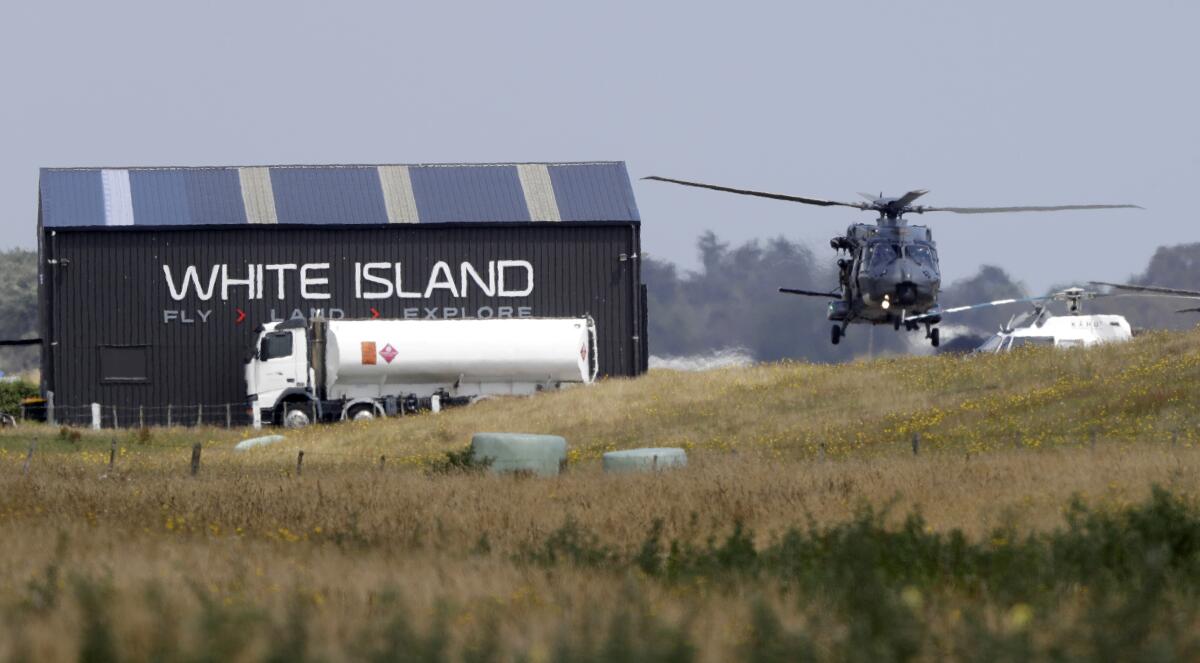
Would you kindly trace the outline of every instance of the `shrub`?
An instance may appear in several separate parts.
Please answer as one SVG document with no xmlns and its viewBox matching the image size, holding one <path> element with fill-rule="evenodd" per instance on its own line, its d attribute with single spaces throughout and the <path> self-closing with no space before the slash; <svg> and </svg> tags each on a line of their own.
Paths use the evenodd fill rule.
<svg viewBox="0 0 1200 663">
<path fill-rule="evenodd" d="M 481 473 L 491 466 L 493 458 L 478 459 L 474 457 L 471 446 L 463 449 L 446 451 L 443 458 L 432 461 L 429 466 L 429 472 L 433 474 L 464 474 Z"/>
<path fill-rule="evenodd" d="M 0 412 L 8 413 L 16 417 L 20 415 L 20 407 L 22 399 L 41 395 L 38 386 L 21 379 L 15 380 L 0 380 Z"/>
</svg>

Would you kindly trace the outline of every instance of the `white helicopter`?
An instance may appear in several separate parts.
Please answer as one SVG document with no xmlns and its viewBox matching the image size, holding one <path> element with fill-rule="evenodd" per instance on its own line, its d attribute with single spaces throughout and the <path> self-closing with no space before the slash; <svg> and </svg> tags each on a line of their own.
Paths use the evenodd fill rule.
<svg viewBox="0 0 1200 663">
<path fill-rule="evenodd" d="M 1033 310 L 1014 316 L 996 333 L 975 349 L 976 352 L 997 353 L 1028 346 L 1085 347 L 1103 343 L 1129 341 L 1133 336 L 1132 328 L 1125 316 L 1110 314 L 1083 314 L 1081 301 L 1104 297 L 1149 297 L 1200 300 L 1200 291 L 1091 281 L 1090 285 L 1111 287 L 1113 292 L 1096 292 L 1074 287 L 1041 297 L 1001 300 L 940 310 L 941 316 L 989 307 L 1032 302 Z M 1047 315 L 1047 307 L 1053 300 L 1066 303 L 1068 315 L 1061 316 Z M 1185 308 L 1177 312 L 1200 311 L 1200 308 Z M 923 316 L 912 316 L 911 320 L 918 320 Z"/>
</svg>

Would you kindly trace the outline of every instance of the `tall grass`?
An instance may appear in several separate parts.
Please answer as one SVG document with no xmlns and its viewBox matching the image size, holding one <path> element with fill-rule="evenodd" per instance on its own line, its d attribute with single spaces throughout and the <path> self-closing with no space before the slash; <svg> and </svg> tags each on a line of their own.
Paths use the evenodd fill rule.
<svg viewBox="0 0 1200 663">
<path fill-rule="evenodd" d="M 238 454 L 231 446 L 253 432 L 179 428 L 97 433 L 31 425 L 0 435 L 0 660 L 192 661 L 343 660 L 583 661 L 1196 659 L 1200 562 L 1200 450 L 1196 446 L 1200 335 L 1192 332 L 1081 352 L 1030 351 L 1002 357 L 887 359 L 838 367 L 788 363 L 687 374 L 668 371 L 527 399 L 493 401 L 437 415 L 291 431 L 283 443 Z M 572 448 L 568 472 L 555 480 L 515 479 L 462 470 L 451 460 L 478 429 L 565 434 Z M 607 448 L 675 444 L 689 448 L 689 468 L 653 475 L 605 476 L 596 458 Z M 205 446 L 200 473 L 189 476 L 190 448 L 198 440 Z M 296 453 L 305 450 L 303 476 L 295 475 Z M 911 434 L 921 434 L 920 456 L 912 455 Z M 24 468 L 31 439 L 37 447 L 27 473 Z"/>
</svg>

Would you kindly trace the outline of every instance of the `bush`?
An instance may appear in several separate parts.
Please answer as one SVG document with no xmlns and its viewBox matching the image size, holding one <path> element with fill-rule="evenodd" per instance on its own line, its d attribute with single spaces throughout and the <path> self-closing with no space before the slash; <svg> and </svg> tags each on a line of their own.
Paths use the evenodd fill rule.
<svg viewBox="0 0 1200 663">
<path fill-rule="evenodd" d="M 22 399 L 41 395 L 36 385 L 24 380 L 18 379 L 16 380 L 0 380 L 0 412 L 8 413 L 16 417 L 20 416 L 20 407 Z"/>
<path fill-rule="evenodd" d="M 444 458 L 433 460 L 429 466 L 429 472 L 433 474 L 465 474 L 480 473 L 490 467 L 493 459 L 487 458 L 481 460 L 474 457 L 473 449 L 469 446 L 463 449 L 447 451 Z"/>
</svg>

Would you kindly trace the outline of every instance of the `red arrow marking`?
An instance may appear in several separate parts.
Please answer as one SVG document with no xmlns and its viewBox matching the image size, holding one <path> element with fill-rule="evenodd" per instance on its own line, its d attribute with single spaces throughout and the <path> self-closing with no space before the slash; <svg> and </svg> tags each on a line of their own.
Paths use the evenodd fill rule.
<svg viewBox="0 0 1200 663">
<path fill-rule="evenodd" d="M 380 316 L 380 312 L 376 310 L 373 306 L 370 310 L 372 314 L 372 319 L 378 319 Z"/>
<path fill-rule="evenodd" d="M 246 313 L 242 309 L 235 307 L 235 311 L 237 312 L 237 317 L 234 324 L 240 324 L 244 321 L 246 317 Z"/>
</svg>

